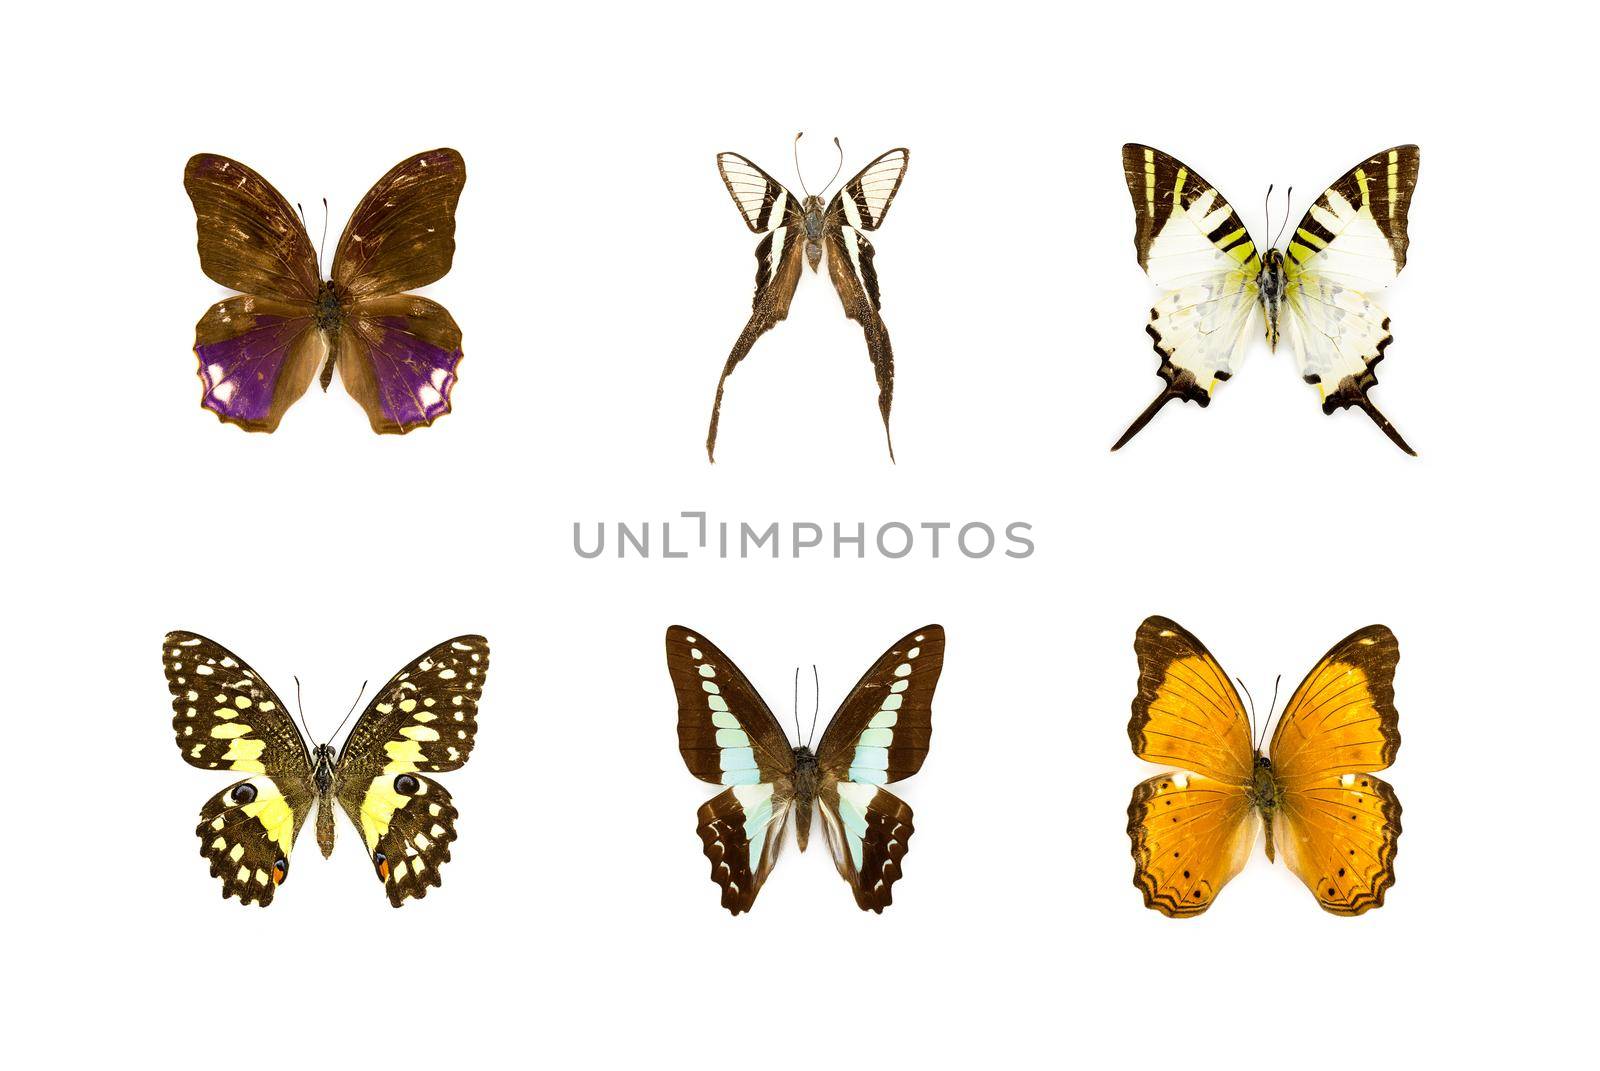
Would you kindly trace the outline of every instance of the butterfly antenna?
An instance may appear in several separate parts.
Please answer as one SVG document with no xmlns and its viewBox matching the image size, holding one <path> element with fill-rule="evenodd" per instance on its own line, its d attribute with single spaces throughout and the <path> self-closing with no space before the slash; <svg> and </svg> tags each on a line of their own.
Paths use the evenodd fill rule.
<svg viewBox="0 0 1600 1071">
<path fill-rule="evenodd" d="M 296 692 L 297 706 L 306 741 L 311 741 L 312 737 L 308 725 L 304 716 L 303 708 L 301 683 L 297 675 L 294 678 L 296 686 Z"/>
<path fill-rule="evenodd" d="M 800 668 L 796 667 L 794 677 L 794 686 L 792 710 L 796 728 L 796 740 L 800 739 L 800 724 L 798 718 L 798 691 L 799 669 Z"/>
<path fill-rule="evenodd" d="M 829 188 L 842 170 L 843 158 L 842 146 L 836 136 L 833 140 L 839 155 L 839 160 L 834 173 L 824 187 L 824 193 Z"/>
<path fill-rule="evenodd" d="M 814 734 L 820 710 L 820 681 L 816 665 L 813 663 L 814 685 L 816 698 L 814 708 L 813 720 L 806 739 L 806 746 L 809 747 Z"/>
<path fill-rule="evenodd" d="M 794 139 L 793 150 L 795 167 L 797 178 L 801 184 L 803 193 L 808 197 L 810 196 L 801 172 L 798 156 L 798 142 L 803 136 L 804 132 L 800 131 Z M 798 680 L 798 666 L 796 672 Z"/>
<path fill-rule="evenodd" d="M 318 253 L 318 264 L 319 276 L 322 274 L 327 233 L 329 219 L 328 200 L 324 197 L 322 200 L 324 208 L 324 226 Z"/>
<path fill-rule="evenodd" d="M 1235 677 L 1236 682 L 1245 693 L 1249 701 L 1250 711 L 1250 719 L 1251 737 L 1253 742 L 1255 737 L 1256 715 L 1256 710 L 1251 693 L 1241 677 Z"/>
<path fill-rule="evenodd" d="M 1275 708 L 1282 677 L 1280 672 L 1275 681 L 1274 690 L 1271 707 L 1269 707 L 1269 713 L 1267 721 L 1263 726 L 1261 739 L 1255 750 L 1259 751 L 1261 746 L 1265 746 L 1267 733 L 1266 728 L 1270 724 Z"/>
<path fill-rule="evenodd" d="M 1264 203 L 1265 225 L 1264 233 L 1270 233 L 1271 229 L 1270 224 L 1270 197 L 1274 187 L 1273 183 L 1269 185 L 1268 189 L 1264 197 Z"/>
<path fill-rule="evenodd" d="M 1286 191 L 1285 204 L 1285 213 L 1278 232 L 1273 241 L 1273 247 L 1276 248 L 1284 230 L 1286 229 L 1288 219 L 1290 212 L 1290 200 L 1292 197 L 1292 186 Z"/>
<path fill-rule="evenodd" d="M 364 681 L 356 699 L 346 716 L 339 724 L 329 739 L 329 742 L 337 738 L 345 723 L 347 723 L 359 704 L 369 681 Z"/>
</svg>

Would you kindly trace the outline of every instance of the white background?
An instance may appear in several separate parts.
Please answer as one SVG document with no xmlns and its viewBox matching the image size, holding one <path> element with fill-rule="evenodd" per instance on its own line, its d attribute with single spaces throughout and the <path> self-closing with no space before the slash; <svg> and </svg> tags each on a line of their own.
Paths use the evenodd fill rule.
<svg viewBox="0 0 1600 1071">
<path fill-rule="evenodd" d="M 860 3 L 789 8 L 598 5 L 559 12 L 461 5 L 74 7 L 14 15 L 8 51 L 6 452 L 10 481 L 5 899 L 8 1048 L 33 1061 L 142 1053 L 173 1067 L 325 1062 L 673 1066 L 936 1065 L 952 1059 L 1140 1066 L 1270 1060 L 1397 1067 L 1428 1058 L 1547 1060 L 1574 1054 L 1592 998 L 1594 665 L 1593 201 L 1592 14 L 1576 7 L 1328 9 L 1151 4 L 1049 11 L 992 2 L 962 12 Z M 1127 747 L 1135 626 L 1151 612 L 1181 620 L 1262 698 L 1354 628 L 1381 620 L 1401 638 L 1397 699 L 1405 743 L 1387 776 L 1405 805 L 1396 881 L 1384 908 L 1353 920 L 1324 914 L 1288 871 L 1258 856 L 1199 920 L 1171 921 L 1141 906 L 1124 831 L 1129 790 L 1151 771 Z M 431 290 L 464 328 L 455 412 L 427 431 L 379 439 L 343 391 L 307 394 L 273 436 L 246 435 L 198 408 L 192 324 L 223 293 L 200 273 L 183 162 L 202 149 L 241 158 L 338 233 L 358 196 L 398 159 L 443 144 L 466 156 L 455 269 Z M 170 628 L 196 629 L 232 647 L 287 695 L 300 674 L 314 733 L 328 734 L 360 686 L 457 631 L 483 631 L 494 649 L 473 762 L 445 779 L 463 815 L 442 890 L 392 911 L 348 823 L 328 863 L 307 836 L 270 911 L 222 900 L 192 835 L 199 805 L 228 782 L 179 761 L 156 646 Z M 1395 335 L 1374 398 L 1423 456 L 1405 458 L 1358 412 L 1324 417 L 1291 361 L 1260 344 L 1208 410 L 1174 404 L 1118 456 L 1106 448 L 1160 386 L 1143 324 L 1155 293 L 1136 265 L 1118 148 L 1127 139 L 1163 146 L 1211 179 L 1262 241 L 1265 186 L 1296 186 L 1294 213 L 1360 158 L 1399 141 L 1422 145 L 1409 268 L 1388 295 Z M 661 634 L 674 621 L 705 631 L 733 656 L 787 722 L 793 667 L 819 665 L 824 717 L 884 646 L 930 620 L 950 635 L 929 761 L 897 790 L 916 808 L 917 836 L 886 914 L 860 913 L 821 847 L 785 855 L 749 917 L 722 912 L 694 831 L 694 808 L 714 792 L 682 767 Z M 876 243 L 885 317 L 896 347 L 896 467 L 887 463 L 863 341 L 821 274 L 804 277 L 791 314 L 730 380 L 717 466 L 701 448 L 716 373 L 748 313 L 755 247 L 716 176 L 714 152 L 737 149 L 789 183 L 798 129 L 809 183 L 832 172 L 838 134 L 848 175 L 887 147 L 911 148 L 910 173 Z M 572 521 L 663 520 L 696 508 L 733 522 L 1030 521 L 1039 550 L 1031 559 L 578 560 Z"/>
</svg>

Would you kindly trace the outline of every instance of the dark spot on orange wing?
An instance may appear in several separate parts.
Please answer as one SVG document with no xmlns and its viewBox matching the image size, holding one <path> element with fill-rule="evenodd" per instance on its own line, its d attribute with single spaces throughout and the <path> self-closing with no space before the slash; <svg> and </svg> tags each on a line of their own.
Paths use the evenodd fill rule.
<svg viewBox="0 0 1600 1071">
<path fill-rule="evenodd" d="M 1335 888 L 1330 887 L 1327 893 L 1330 898 L 1336 896 L 1337 892 Z"/>
<path fill-rule="evenodd" d="M 1190 872 L 1187 870 L 1183 870 L 1183 876 L 1186 880 L 1190 878 Z"/>
</svg>

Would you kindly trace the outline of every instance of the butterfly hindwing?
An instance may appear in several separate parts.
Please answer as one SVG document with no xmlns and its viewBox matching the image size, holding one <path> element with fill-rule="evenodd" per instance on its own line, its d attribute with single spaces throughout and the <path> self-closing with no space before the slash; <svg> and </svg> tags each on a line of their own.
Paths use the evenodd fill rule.
<svg viewBox="0 0 1600 1071">
<path fill-rule="evenodd" d="M 407 294 L 367 299 L 356 305 L 338 337 L 337 365 L 341 382 L 366 412 L 374 432 L 404 434 L 429 425 L 450 411 L 450 396 L 462 356 L 461 331 L 448 311 L 441 305 L 426 298 Z"/>
<path fill-rule="evenodd" d="M 711 866 L 711 878 L 722 889 L 721 905 L 735 915 L 749 910 L 781 852 L 793 803 L 790 786 L 786 782 L 733 785 L 699 807 L 697 831 Z"/>
<path fill-rule="evenodd" d="M 339 804 L 361 833 L 367 853 L 392 905 L 400 908 L 407 899 L 425 897 L 428 888 L 441 885 L 440 867 L 450 859 L 449 844 L 456 839 L 455 820 L 459 816 L 447 790 L 436 780 L 408 771 L 395 773 L 386 770 L 369 777 L 342 776 L 338 793 Z"/>
<path fill-rule="evenodd" d="M 1391 765 L 1399 746 L 1398 715 L 1394 705 L 1393 677 L 1399 658 L 1398 641 L 1387 627 L 1376 625 L 1359 630 L 1335 645 L 1311 671 L 1293 694 L 1273 735 L 1269 757 L 1283 789 L 1272 832 L 1288 866 L 1300 877 L 1325 909 L 1337 914 L 1358 914 L 1382 904 L 1386 890 L 1395 882 L 1393 866 L 1401 830 L 1401 806 L 1392 788 L 1373 773 Z"/>
<path fill-rule="evenodd" d="M 912 809 L 903 800 L 875 783 L 829 782 L 819 794 L 823 828 L 832 859 L 861 909 L 879 913 L 892 902 L 892 886 L 902 875 L 901 863 L 908 850 L 909 840 L 914 830 Z"/>
<path fill-rule="evenodd" d="M 203 386 L 202 405 L 216 414 L 220 420 L 254 431 L 269 432 L 276 430 L 286 411 L 311 385 L 325 356 L 325 344 L 308 307 L 240 294 L 212 305 L 196 326 L 195 352 L 199 362 L 198 373 Z"/>
<path fill-rule="evenodd" d="M 1177 772 L 1150 778 L 1136 786 L 1128 810 L 1128 831 L 1136 864 L 1133 882 L 1143 893 L 1145 905 L 1171 917 L 1189 917 L 1207 910 L 1222 887 L 1244 868 L 1256 838 L 1258 820 L 1246 791 L 1240 786 L 1189 773 Z"/>
<path fill-rule="evenodd" d="M 231 785 L 205 803 L 196 830 L 202 846 L 201 853 L 209 862 L 212 876 L 221 879 L 223 897 L 237 896 L 245 904 L 255 902 L 264 907 L 270 903 L 277 888 L 287 878 L 291 853 L 299 831 L 308 816 L 314 799 L 307 785 L 285 778 L 286 793 L 270 776 L 259 775 Z"/>
</svg>

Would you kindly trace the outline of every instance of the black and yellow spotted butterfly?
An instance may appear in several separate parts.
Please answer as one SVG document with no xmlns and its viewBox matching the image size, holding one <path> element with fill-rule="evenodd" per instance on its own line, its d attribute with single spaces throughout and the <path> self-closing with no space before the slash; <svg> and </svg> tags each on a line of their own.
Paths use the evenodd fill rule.
<svg viewBox="0 0 1600 1071">
<path fill-rule="evenodd" d="M 357 827 L 392 906 L 398 906 L 440 884 L 439 867 L 448 860 L 457 812 L 446 789 L 423 773 L 451 771 L 466 763 L 474 742 L 478 701 L 489 662 L 489 647 L 483 636 L 460 636 L 437 645 L 401 669 L 366 706 L 338 754 L 329 742 L 310 750 L 280 699 L 257 673 L 218 642 L 180 630 L 164 637 L 164 668 L 173 700 L 175 739 L 186 762 L 199 768 L 232 770 L 250 775 L 211 798 L 203 807 L 197 833 L 213 875 L 223 882 L 223 895 L 266 906 L 288 874 L 291 849 L 315 802 L 317 809 L 317 840 L 324 856 L 332 855 L 335 799 Z"/>
</svg>

